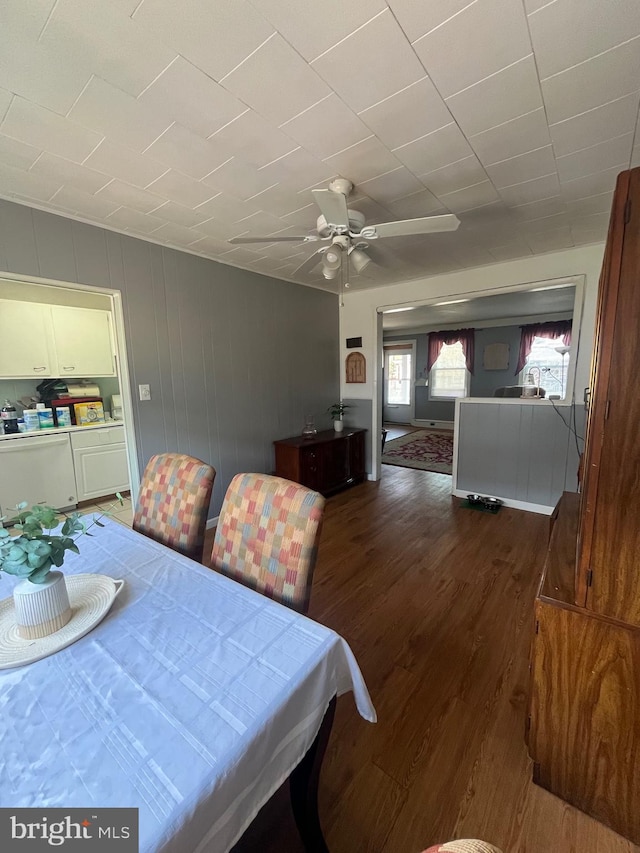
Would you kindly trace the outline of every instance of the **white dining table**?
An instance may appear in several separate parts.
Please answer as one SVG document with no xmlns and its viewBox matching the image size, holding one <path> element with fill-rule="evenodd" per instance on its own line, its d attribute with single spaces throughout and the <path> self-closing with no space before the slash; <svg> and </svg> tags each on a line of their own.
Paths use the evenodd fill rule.
<svg viewBox="0 0 640 853">
<path fill-rule="evenodd" d="M 124 579 L 126 584 L 104 620 L 87 635 L 61 651 L 30 665 L 0 672 L 0 807 L 138 807 L 141 853 L 224 853 L 234 845 L 257 813 L 312 747 L 333 697 L 352 691 L 360 715 L 372 723 L 377 719 L 366 686 L 348 643 L 333 631 L 115 522 L 106 520 L 104 529 L 79 541 L 80 552 L 65 561 L 65 573 L 93 572 Z M 0 597 L 10 596 L 13 578 L 0 578 Z"/>
</svg>

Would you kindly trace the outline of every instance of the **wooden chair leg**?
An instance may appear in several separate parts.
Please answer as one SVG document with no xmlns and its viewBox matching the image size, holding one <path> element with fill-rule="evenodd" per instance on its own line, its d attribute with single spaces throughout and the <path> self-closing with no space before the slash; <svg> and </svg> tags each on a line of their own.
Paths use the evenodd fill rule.
<svg viewBox="0 0 640 853">
<path fill-rule="evenodd" d="M 300 763 L 291 774 L 289 781 L 292 810 L 306 853 L 329 853 L 322 831 L 318 811 L 318 792 L 320 773 L 323 759 L 328 743 L 336 707 L 336 697 L 332 698 L 326 712 L 316 738 Z"/>
</svg>

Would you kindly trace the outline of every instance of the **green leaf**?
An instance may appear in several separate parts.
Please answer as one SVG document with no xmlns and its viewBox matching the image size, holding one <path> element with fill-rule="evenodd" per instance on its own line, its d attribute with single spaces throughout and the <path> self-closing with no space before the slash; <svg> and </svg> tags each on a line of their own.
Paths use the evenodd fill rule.
<svg viewBox="0 0 640 853">
<path fill-rule="evenodd" d="M 25 562 L 17 563 L 9 561 L 5 561 L 3 565 L 3 570 L 9 574 L 21 577 L 27 577 L 32 572 L 32 568 Z"/>
<path fill-rule="evenodd" d="M 4 528 L 0 527 L 0 539 L 3 539 L 10 538 L 10 535 L 9 531 Z"/>
<path fill-rule="evenodd" d="M 24 509 L 28 506 L 28 502 L 24 501 L 16 505 L 16 509 L 20 511 Z"/>
<path fill-rule="evenodd" d="M 35 584 L 40 584 L 45 582 L 48 578 L 50 571 L 51 564 L 48 559 L 44 564 L 29 576 L 29 581 Z"/>
<path fill-rule="evenodd" d="M 106 526 L 96 518 L 94 522 L 96 526 L 103 528 Z"/>
<path fill-rule="evenodd" d="M 8 553 L 7 558 L 8 562 L 16 563 L 17 564 L 26 562 L 26 552 L 17 544 L 13 544 Z"/>
</svg>

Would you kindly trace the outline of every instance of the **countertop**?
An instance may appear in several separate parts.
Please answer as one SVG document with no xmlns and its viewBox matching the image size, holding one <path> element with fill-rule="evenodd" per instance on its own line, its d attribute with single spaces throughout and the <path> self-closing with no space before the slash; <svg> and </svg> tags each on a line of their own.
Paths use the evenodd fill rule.
<svg viewBox="0 0 640 853">
<path fill-rule="evenodd" d="M 70 426 L 40 429 L 40 430 L 22 433 L 6 435 L 0 435 L 0 441 L 26 438 L 64 433 L 70 433 L 78 431 L 85 432 L 92 430 L 116 427 L 124 427 L 123 421 L 112 420 L 107 422 L 83 426 Z"/>
</svg>

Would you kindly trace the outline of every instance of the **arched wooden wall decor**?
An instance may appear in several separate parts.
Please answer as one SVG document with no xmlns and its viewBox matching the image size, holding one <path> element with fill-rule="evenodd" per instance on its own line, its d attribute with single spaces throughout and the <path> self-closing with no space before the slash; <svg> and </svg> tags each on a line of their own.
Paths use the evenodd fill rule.
<svg viewBox="0 0 640 853">
<path fill-rule="evenodd" d="M 366 383 L 366 360 L 364 355 L 359 352 L 353 352 L 348 355 L 346 359 L 346 383 Z"/>
</svg>

